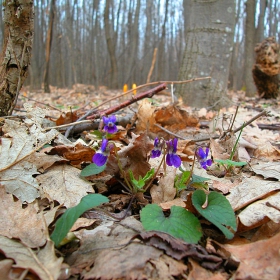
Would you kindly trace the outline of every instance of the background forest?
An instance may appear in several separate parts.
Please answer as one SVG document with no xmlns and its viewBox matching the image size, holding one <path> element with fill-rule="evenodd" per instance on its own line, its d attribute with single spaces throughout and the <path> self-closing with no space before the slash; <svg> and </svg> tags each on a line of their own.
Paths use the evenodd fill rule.
<svg viewBox="0 0 280 280">
<path fill-rule="evenodd" d="M 49 59 L 49 72 L 48 79 L 50 85 L 60 87 L 71 87 L 74 83 L 93 84 L 97 86 L 103 85 L 113 88 L 120 88 L 126 83 L 130 87 L 134 82 L 138 85 L 146 83 L 155 50 L 157 51 L 155 66 L 150 81 L 169 80 L 177 80 L 186 44 L 187 32 L 191 1 L 187 0 L 170 1 L 152 0 L 118 0 L 96 1 L 74 0 L 34 0 L 35 14 L 35 24 L 31 66 L 25 85 L 29 85 L 34 89 L 41 88 L 44 80 L 44 69 Z M 266 37 L 274 35 L 279 42 L 280 30 L 280 2 L 276 0 L 237 0 L 236 5 L 235 30 L 233 52 L 229 75 L 229 87 L 235 90 L 251 86 L 244 79 L 246 71 L 251 72 L 255 44 L 262 41 Z M 48 33 L 53 26 L 50 42 L 51 46 L 50 57 L 47 58 L 46 52 Z M 1 42 L 3 39 L 3 23 L 0 32 Z"/>
</svg>

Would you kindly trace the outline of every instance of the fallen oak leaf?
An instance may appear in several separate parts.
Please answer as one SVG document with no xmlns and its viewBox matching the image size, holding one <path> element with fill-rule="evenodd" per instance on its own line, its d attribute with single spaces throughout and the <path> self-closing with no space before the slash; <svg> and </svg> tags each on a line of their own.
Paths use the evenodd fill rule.
<svg viewBox="0 0 280 280">
<path fill-rule="evenodd" d="M 37 179 L 40 184 L 44 194 L 42 195 L 42 199 L 45 195 L 49 199 L 58 201 L 60 204 L 64 204 L 67 208 L 75 206 L 80 202 L 81 198 L 85 196 L 89 193 L 95 192 L 90 183 L 80 178 L 80 170 L 76 168 L 69 165 L 63 164 L 64 165 L 53 166 L 48 169 L 45 173 L 37 176 Z"/>
<path fill-rule="evenodd" d="M 26 208 L 22 208 L 22 204 L 21 201 L 14 201 L 12 194 L 7 194 L 3 186 L 0 185 L 0 197 L 1 201 L 0 206 L 0 214 L 1 212 L 0 221 L 1 226 L 0 230 L 0 234 L 5 236 L 9 238 L 16 238 L 21 240 L 23 244 L 27 246 L 32 248 L 37 247 L 44 245 L 48 237 L 48 229 L 46 228 L 42 213 L 38 213 L 38 207 L 36 202 L 28 204 Z"/>
<path fill-rule="evenodd" d="M 204 262 L 209 262 L 213 263 L 212 266 L 212 270 L 216 269 L 222 263 L 223 259 L 217 256 L 209 254 L 206 249 L 202 246 L 198 244 L 193 244 L 185 242 L 182 240 L 174 237 L 167 233 L 156 231 L 150 231 L 146 232 L 143 232 L 136 236 L 138 239 L 140 237 L 146 244 L 151 245 L 155 247 L 165 251 L 166 254 L 177 260 L 180 260 L 185 257 L 190 257 L 203 263 Z"/>
<path fill-rule="evenodd" d="M 24 268 L 29 270 L 34 273 L 42 280 L 47 280 L 58 279 L 60 272 L 62 262 L 64 258 L 57 258 L 54 251 L 54 246 L 52 241 L 48 241 L 44 247 L 38 251 L 34 251 L 28 247 L 16 241 L 10 239 L 6 237 L 0 235 L 0 250 L 4 253 L 6 257 L 14 260 L 16 264 L 13 265 L 13 267 Z"/>
</svg>

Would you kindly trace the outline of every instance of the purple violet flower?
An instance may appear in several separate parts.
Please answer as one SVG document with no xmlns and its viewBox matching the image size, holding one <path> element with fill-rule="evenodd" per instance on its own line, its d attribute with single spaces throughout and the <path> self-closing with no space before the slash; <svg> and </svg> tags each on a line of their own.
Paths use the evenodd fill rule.
<svg viewBox="0 0 280 280">
<path fill-rule="evenodd" d="M 167 165 L 176 167 L 176 168 L 180 167 L 181 163 L 181 161 L 180 157 L 176 154 L 177 150 L 177 147 L 178 139 L 174 138 L 173 140 L 166 141 L 167 148 L 166 163 Z"/>
<path fill-rule="evenodd" d="M 94 155 L 92 159 L 92 163 L 93 162 L 98 166 L 102 166 L 107 163 L 108 156 L 110 153 L 110 146 L 108 146 L 108 140 L 103 138 L 100 150 L 97 151 Z"/>
<path fill-rule="evenodd" d="M 159 157 L 161 154 L 162 147 L 160 146 L 163 146 L 159 144 L 161 144 L 159 139 L 156 137 L 154 141 L 154 148 L 151 152 L 151 156 L 149 157 L 154 158 Z"/>
<path fill-rule="evenodd" d="M 115 123 L 116 123 L 116 117 L 117 116 L 113 115 L 108 117 L 103 116 L 104 129 L 107 133 L 112 134 L 116 133 L 117 131 L 117 127 Z"/>
<path fill-rule="evenodd" d="M 203 147 L 199 147 L 196 152 L 196 155 L 200 164 L 202 168 L 206 170 L 208 166 L 211 166 L 212 165 L 212 161 L 211 159 L 207 159 L 209 152 L 209 148 L 207 147 L 204 152 Z"/>
</svg>

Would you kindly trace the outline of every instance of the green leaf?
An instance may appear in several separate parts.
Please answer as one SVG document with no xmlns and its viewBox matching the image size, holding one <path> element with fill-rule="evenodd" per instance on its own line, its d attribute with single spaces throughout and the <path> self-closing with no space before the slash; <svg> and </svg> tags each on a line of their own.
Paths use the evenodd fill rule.
<svg viewBox="0 0 280 280">
<path fill-rule="evenodd" d="M 95 136 L 97 137 L 95 138 L 102 139 L 103 135 L 101 131 L 97 130 L 95 130 L 90 133 L 93 134 Z"/>
<path fill-rule="evenodd" d="M 192 182 L 195 183 L 202 183 L 209 180 L 211 179 L 207 178 L 193 174 L 192 175 Z"/>
<path fill-rule="evenodd" d="M 171 212 L 169 217 L 165 217 L 163 211 L 158 205 L 154 204 L 150 204 L 141 210 L 140 217 L 142 223 L 145 230 L 152 230 L 161 231 L 169 234 L 177 238 L 179 238 L 189 243 L 198 243 L 202 235 L 202 231 L 200 223 L 197 217 L 190 212 L 183 208 L 178 206 L 171 206 Z"/>
<path fill-rule="evenodd" d="M 154 174 L 154 169 L 150 169 L 142 179 L 142 175 L 141 177 L 140 175 L 138 180 L 135 179 L 133 174 L 131 170 L 129 170 L 130 179 L 133 185 L 136 190 L 135 191 L 141 190 L 144 187 L 147 180 L 151 179 Z"/>
<path fill-rule="evenodd" d="M 98 174 L 105 170 L 106 166 L 106 164 L 105 164 L 102 166 L 98 166 L 94 163 L 87 165 L 82 171 L 81 170 L 80 176 L 84 177 Z"/>
<path fill-rule="evenodd" d="M 176 177 L 175 182 L 175 188 L 178 190 L 176 191 L 180 191 L 186 188 L 186 183 L 188 180 L 191 174 L 191 172 L 189 171 L 185 171 L 181 169 L 182 173 L 180 179 L 179 176 Z"/>
<path fill-rule="evenodd" d="M 247 164 L 247 162 L 237 162 L 227 159 L 225 160 L 215 160 L 215 161 L 224 165 L 226 165 L 230 167 L 231 166 L 243 166 Z"/>
<path fill-rule="evenodd" d="M 74 207 L 67 209 L 61 217 L 57 220 L 54 231 L 53 232 L 50 237 L 51 239 L 55 244 L 55 246 L 59 246 L 60 243 L 74 224 L 77 219 L 86 211 L 101 204 L 109 201 L 108 198 L 100 194 L 88 194 L 88 195 L 82 198 L 79 204 Z"/>
<path fill-rule="evenodd" d="M 235 215 L 233 210 L 228 200 L 221 194 L 217 192 L 211 192 L 208 196 L 208 203 L 206 208 L 202 207 L 206 200 L 206 193 L 202 190 L 196 190 L 192 195 L 192 201 L 193 205 L 200 214 L 217 227 L 223 232 L 227 239 L 231 239 L 235 235 L 226 227 L 231 227 L 234 232 L 237 228 Z"/>
</svg>

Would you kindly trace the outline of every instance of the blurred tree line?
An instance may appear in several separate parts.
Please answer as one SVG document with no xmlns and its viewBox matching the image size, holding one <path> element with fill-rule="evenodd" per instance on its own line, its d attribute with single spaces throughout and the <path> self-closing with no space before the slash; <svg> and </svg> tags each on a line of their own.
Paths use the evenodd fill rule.
<svg viewBox="0 0 280 280">
<path fill-rule="evenodd" d="M 187 42 L 187 33 L 191 10 L 192 0 L 180 0 L 176 1 L 166 0 L 96 0 L 92 1 L 78 0 L 34 0 L 34 34 L 31 64 L 28 70 L 29 74 L 25 84 L 34 89 L 41 88 L 44 83 L 59 87 L 70 87 L 75 83 L 93 84 L 97 87 L 103 85 L 113 88 L 120 88 L 126 83 L 130 87 L 134 82 L 138 85 L 146 83 L 147 79 L 151 81 L 178 80 L 179 72 L 182 63 Z M 252 86 L 251 71 L 254 54 L 254 46 L 268 36 L 275 36 L 278 42 L 280 35 L 280 0 L 236 0 L 232 56 L 229 71 L 229 87 L 237 90 L 245 86 L 251 91 Z M 156 59 L 151 75 L 148 79 L 154 55 Z M 0 32 L 0 39 L 3 39 L 3 23 Z"/>
</svg>

